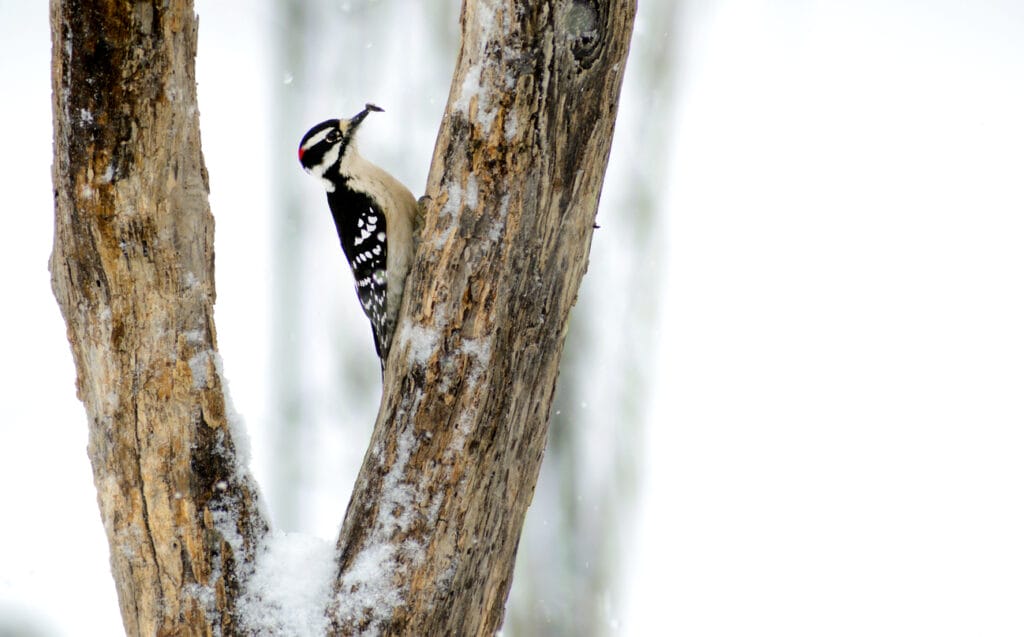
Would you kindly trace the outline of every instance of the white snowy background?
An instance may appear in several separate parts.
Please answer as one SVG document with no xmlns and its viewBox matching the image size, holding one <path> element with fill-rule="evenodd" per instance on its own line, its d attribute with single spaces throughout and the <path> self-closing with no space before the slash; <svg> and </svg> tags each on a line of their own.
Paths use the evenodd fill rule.
<svg viewBox="0 0 1024 637">
<path fill-rule="evenodd" d="M 659 316 L 646 359 L 654 372 L 646 419 L 639 512 L 620 548 L 620 598 L 609 602 L 608 632 L 627 635 L 1024 635 L 1024 140 L 1024 4 L 1016 1 L 685 1 L 674 25 L 641 21 L 634 38 L 662 38 L 672 50 L 675 101 L 666 111 L 669 156 L 653 159 L 627 140 L 648 103 L 627 85 L 604 200 L 621 202 L 632 186 L 622 178 L 631 164 L 657 161 L 667 178 L 658 185 L 662 264 Z M 4 232 L 0 232 L 5 346 L 0 371 L 0 635 L 116 635 L 121 628 L 87 456 L 85 414 L 74 393 L 74 369 L 46 267 L 53 235 L 48 3 L 0 0 L 0 134 Z M 203 140 L 217 225 L 218 334 L 232 394 L 252 433 L 257 479 L 272 471 L 273 455 L 267 443 L 271 238 L 269 176 L 287 168 L 300 188 L 311 185 L 292 162 L 269 156 L 270 96 L 277 81 L 265 46 L 273 15 L 261 2 L 196 0 L 201 19 L 198 69 Z M 401 177 L 421 189 L 437 122 L 426 122 L 417 135 L 415 172 Z M 592 267 L 581 294 L 614 300 L 623 290 Z M 335 500 L 308 531 L 330 540 L 342 515 Z M 631 250 L 604 225 L 595 238 L 594 254 Z M 366 144 L 400 156 L 403 136 L 383 130 Z M 596 347 L 617 348 L 625 335 L 596 332 Z M 336 246 L 325 244 L 324 263 L 334 263 Z"/>
</svg>

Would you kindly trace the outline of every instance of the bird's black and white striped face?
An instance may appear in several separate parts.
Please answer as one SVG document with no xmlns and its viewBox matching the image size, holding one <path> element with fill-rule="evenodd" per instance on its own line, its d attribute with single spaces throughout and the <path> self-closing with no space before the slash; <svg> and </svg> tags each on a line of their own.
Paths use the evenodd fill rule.
<svg viewBox="0 0 1024 637">
<path fill-rule="evenodd" d="M 325 178 L 326 173 L 333 167 L 337 168 L 351 138 L 352 127 L 348 120 L 330 119 L 318 124 L 308 131 L 301 141 L 298 152 L 299 160 L 304 170 L 315 177 L 324 181 L 324 185 L 330 193 L 334 189 L 334 184 Z"/>
<path fill-rule="evenodd" d="M 299 160 L 305 171 L 321 180 L 328 192 L 333 192 L 336 186 L 328 173 L 338 174 L 342 160 L 350 147 L 360 124 L 370 112 L 383 110 L 371 104 L 367 104 L 362 111 L 350 119 L 330 119 L 320 123 L 309 130 L 301 140 L 298 151 Z"/>
</svg>

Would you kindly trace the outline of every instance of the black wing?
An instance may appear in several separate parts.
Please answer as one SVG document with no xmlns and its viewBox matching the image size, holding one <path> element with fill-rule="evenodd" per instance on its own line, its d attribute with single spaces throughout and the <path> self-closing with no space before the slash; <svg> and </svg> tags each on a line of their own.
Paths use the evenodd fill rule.
<svg viewBox="0 0 1024 637">
<path fill-rule="evenodd" d="M 386 221 L 383 213 L 366 194 L 345 188 L 339 188 L 328 194 L 328 200 L 342 247 L 354 275 L 356 291 L 363 310 L 371 322 L 376 350 L 383 366 L 390 346 L 390 335 L 387 330 L 387 264 Z"/>
</svg>

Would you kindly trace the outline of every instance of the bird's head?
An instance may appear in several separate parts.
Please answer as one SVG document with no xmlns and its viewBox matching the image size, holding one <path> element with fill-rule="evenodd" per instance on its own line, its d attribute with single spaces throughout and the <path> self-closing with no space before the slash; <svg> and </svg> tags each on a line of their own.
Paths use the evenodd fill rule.
<svg viewBox="0 0 1024 637">
<path fill-rule="evenodd" d="M 348 150 L 354 147 L 353 143 L 356 131 L 361 123 L 370 112 L 383 112 L 380 107 L 368 103 L 363 110 L 350 119 L 330 119 L 320 123 L 310 129 L 301 140 L 298 151 L 298 158 L 304 170 L 313 176 L 323 179 L 330 169 L 339 165 Z"/>
</svg>

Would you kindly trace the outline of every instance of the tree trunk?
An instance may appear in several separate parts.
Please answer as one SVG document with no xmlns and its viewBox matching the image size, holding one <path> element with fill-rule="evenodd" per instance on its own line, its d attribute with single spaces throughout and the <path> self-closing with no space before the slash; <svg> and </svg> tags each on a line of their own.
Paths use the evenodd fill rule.
<svg viewBox="0 0 1024 637">
<path fill-rule="evenodd" d="M 620 108 L 616 126 L 630 134 L 616 137 L 617 174 L 604 185 L 598 220 L 602 228 L 596 236 L 589 272 L 590 284 L 582 286 L 563 354 L 544 462 L 523 532 L 503 631 L 512 635 L 557 635 L 561 637 L 597 637 L 619 633 L 615 619 L 623 614 L 628 579 L 621 576 L 625 561 L 630 559 L 629 538 L 637 511 L 637 489 L 644 464 L 644 425 L 651 396 L 654 324 L 669 247 L 658 212 L 661 189 L 668 178 L 670 146 L 678 125 L 672 115 L 675 70 L 678 0 L 643 0 L 643 12 L 650 29 L 631 45 L 623 93 L 643 108 Z M 622 161 L 627 157 L 643 157 L 644 161 Z"/>
<path fill-rule="evenodd" d="M 236 600 L 255 546 L 267 527 L 255 502 L 255 491 L 237 452 L 220 376 L 213 319 L 213 222 L 207 200 L 208 186 L 200 146 L 194 67 L 197 25 L 190 0 L 127 3 L 110 0 L 52 0 L 51 9 L 53 60 L 55 235 L 51 267 L 53 288 L 65 319 L 77 369 L 77 388 L 90 422 L 89 450 L 124 623 L 129 635 L 178 635 L 237 634 Z"/>
<path fill-rule="evenodd" d="M 567 320 L 587 263 L 597 204 L 605 171 L 635 7 L 632 0 L 579 0 L 571 2 L 468 0 L 463 4 L 461 49 L 428 183 L 429 204 L 417 262 L 407 283 L 402 322 L 390 355 L 380 415 L 337 543 L 342 556 L 330 617 L 338 633 L 490 635 L 500 628 L 520 531 L 539 471 Z"/>
<path fill-rule="evenodd" d="M 338 572 L 329 613 L 332 633 L 480 635 L 500 628 L 518 540 L 539 470 L 566 325 L 586 265 L 635 9 L 633 0 L 465 0 L 462 47 L 429 179 L 426 222 L 390 358 L 379 417 L 338 541 Z M 76 362 L 78 391 L 88 414 L 92 464 L 125 626 L 129 635 L 252 635 L 239 606 L 258 546 L 268 530 L 236 441 L 220 375 L 213 321 L 213 227 L 199 137 L 194 76 L 196 26 L 191 1 L 52 0 L 56 226 L 51 272 Z"/>
</svg>

